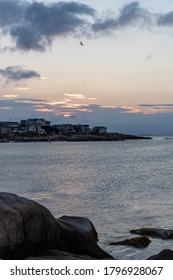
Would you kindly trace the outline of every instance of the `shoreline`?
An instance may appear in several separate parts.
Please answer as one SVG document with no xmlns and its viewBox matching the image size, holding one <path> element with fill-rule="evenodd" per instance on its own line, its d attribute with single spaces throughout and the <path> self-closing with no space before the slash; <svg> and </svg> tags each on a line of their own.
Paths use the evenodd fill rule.
<svg viewBox="0 0 173 280">
<path fill-rule="evenodd" d="M 106 251 L 98 244 L 99 240 L 99 235 L 92 221 L 88 218 L 84 216 L 76 216 L 72 215 L 68 216 L 64 215 L 57 218 L 50 212 L 50 210 L 37 202 L 33 200 L 22 197 L 14 193 L 0 192 L 0 208 L 2 224 L 0 231 L 2 237 L 0 241 L 0 260 L 56 260 L 93 260 L 119 260 L 115 257 Z M 160 228 L 144 228 L 131 229 L 129 232 L 136 235 L 131 238 L 111 242 L 109 245 L 122 245 L 127 247 L 131 247 L 142 250 L 149 246 L 154 238 L 165 240 L 169 239 L 173 240 L 173 230 Z M 173 251 L 165 246 L 166 248 L 144 259 L 147 260 L 173 260 Z"/>
<path fill-rule="evenodd" d="M 33 136 L 17 136 L 5 137 L 0 139 L 0 143 L 19 142 L 56 142 L 60 141 L 77 142 L 97 141 L 116 141 L 135 140 L 143 140 L 153 139 L 150 137 L 139 136 L 117 133 L 108 133 L 110 134 L 102 135 L 90 135 L 92 134 L 84 135 L 80 134 L 76 135 L 57 135 L 37 136 L 39 135 Z"/>
</svg>

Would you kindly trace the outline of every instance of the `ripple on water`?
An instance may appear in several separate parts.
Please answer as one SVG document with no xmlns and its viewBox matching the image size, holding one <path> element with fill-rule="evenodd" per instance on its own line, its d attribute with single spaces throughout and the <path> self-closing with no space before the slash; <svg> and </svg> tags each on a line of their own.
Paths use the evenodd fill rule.
<svg viewBox="0 0 173 280">
<path fill-rule="evenodd" d="M 1 159 L 0 164 L 0 171 L 1 191 L 14 192 L 22 196 L 29 198 L 34 199 L 50 209 L 53 214 L 57 217 L 64 215 L 69 215 L 86 216 L 92 220 L 99 234 L 100 243 L 101 247 L 108 251 L 117 259 L 144 259 L 166 248 L 173 249 L 173 242 L 157 239 L 153 239 L 150 245 L 144 249 L 137 249 L 125 246 L 108 246 L 109 242 L 118 240 L 129 237 L 129 230 L 146 226 L 173 229 L 172 218 L 173 206 L 172 202 L 173 192 L 172 181 L 173 183 L 173 174 L 172 170 L 173 160 L 173 141 L 165 141 L 161 138 L 156 140 L 115 142 L 65 143 L 61 142 L 53 143 L 14 143 L 0 144 Z"/>
</svg>

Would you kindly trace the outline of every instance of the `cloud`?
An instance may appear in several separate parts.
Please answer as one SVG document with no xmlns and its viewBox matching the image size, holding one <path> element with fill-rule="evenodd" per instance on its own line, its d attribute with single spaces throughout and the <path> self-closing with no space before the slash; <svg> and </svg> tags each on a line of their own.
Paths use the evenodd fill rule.
<svg viewBox="0 0 173 280">
<path fill-rule="evenodd" d="M 162 104 L 139 104 L 139 106 L 146 107 L 173 107 L 173 104 L 169 104 L 171 103 L 165 104 L 166 103 Z"/>
<path fill-rule="evenodd" d="M 79 99 L 85 99 L 85 96 L 80 94 L 63 94 L 66 96 L 70 98 Z"/>
<path fill-rule="evenodd" d="M 57 2 L 45 3 L 40 1 L 38 2 L 35 1 L 31 2 L 24 0 L 0 0 L 0 30 L 5 34 L 9 35 L 13 41 L 14 44 L 12 49 L 19 49 L 25 51 L 33 50 L 38 51 L 45 51 L 53 42 L 54 38 L 73 36 L 85 36 L 89 35 L 94 36 L 97 34 L 106 32 L 111 32 L 120 28 L 141 24 L 142 27 L 146 27 L 152 23 L 153 18 L 155 19 L 156 15 L 143 8 L 136 0 L 123 6 L 120 10 L 118 16 L 116 11 L 107 13 L 106 16 L 100 15 L 97 12 L 93 7 L 82 3 L 72 1 L 68 2 L 63 1 Z M 170 12 L 164 15 L 158 15 L 157 25 L 164 25 L 173 24 L 173 12 Z"/>
<path fill-rule="evenodd" d="M 121 27 L 126 26 L 135 22 L 139 20 L 143 22 L 143 23 L 147 23 L 151 21 L 150 20 L 151 15 L 148 10 L 141 7 L 140 7 L 139 3 L 136 1 L 124 6 L 121 11 L 120 15 L 118 19 L 118 22 Z"/>
<path fill-rule="evenodd" d="M 166 13 L 159 16 L 158 15 L 158 19 L 157 21 L 158 25 L 163 26 L 173 26 L 173 11 Z"/>
<path fill-rule="evenodd" d="M 25 69 L 21 66 L 10 66 L 4 69 L 0 69 L 0 75 L 6 78 L 6 82 L 15 81 L 20 81 L 25 79 L 38 78 L 40 77 L 40 74 L 33 70 L 27 70 Z"/>
<path fill-rule="evenodd" d="M 109 16 L 105 19 L 98 20 L 97 22 L 93 24 L 93 30 L 96 32 L 105 32 L 132 25 L 140 23 L 144 26 L 148 25 L 151 21 L 151 14 L 148 10 L 141 7 L 140 6 L 138 2 L 135 1 L 125 5 L 124 6 L 120 11 L 119 17 L 115 16 Z"/>
<path fill-rule="evenodd" d="M 31 90 L 31 88 L 25 87 L 15 87 L 14 89 L 17 91 L 27 91 Z"/>
<path fill-rule="evenodd" d="M 87 16 L 94 17 L 95 10 L 91 7 L 87 5 L 75 2 L 55 2 L 48 4 L 41 2 L 31 2 L 16 0 L 15 3 L 11 0 L 0 0 L 0 26 L 1 30 L 9 34 L 13 38 L 15 42 L 16 48 L 26 51 L 31 50 L 44 51 L 52 42 L 55 38 L 60 36 L 62 37 L 76 34 L 85 29 L 89 23 Z"/>
<path fill-rule="evenodd" d="M 103 125 L 107 127 L 109 131 L 133 134 L 156 134 L 163 133 L 167 134 L 172 132 L 173 104 L 142 104 L 133 107 L 123 105 L 107 106 L 107 107 L 97 104 L 90 104 L 86 107 L 65 108 L 60 104 L 55 104 L 49 100 L 37 99 L 31 98 L 29 99 L 21 98 L 16 99 L 0 100 L 1 119 L 5 121 L 10 118 L 14 121 L 19 121 L 23 119 L 34 118 L 44 118 L 57 124 L 68 123 L 72 123 L 74 124 L 79 123 L 88 124 L 92 127 L 98 125 Z M 157 109 L 162 110 L 163 106 L 166 111 L 157 111 Z M 147 111 L 154 110 L 153 113 L 147 113 Z M 139 108 L 142 112 L 135 112 Z M 162 108 L 158 106 L 163 105 Z"/>
<path fill-rule="evenodd" d="M 28 4 L 28 2 L 22 1 L 16 0 L 18 1 L 10 0 L 0 0 L 0 25 L 2 29 L 7 31 L 9 27 L 10 26 L 17 23 L 18 22 L 20 22 L 22 18 L 25 11 L 26 7 Z"/>
<path fill-rule="evenodd" d="M 32 108 L 37 112 L 50 112 L 55 116 L 74 117 L 75 115 L 75 117 L 81 113 L 87 112 L 88 113 L 93 111 L 90 109 L 88 104 L 84 104 L 70 103 L 69 100 L 65 100 L 63 101 L 44 101 L 39 103 L 41 104 L 37 104 Z"/>
<path fill-rule="evenodd" d="M 173 112 L 173 104 L 140 104 L 136 106 L 116 105 L 97 105 L 101 108 L 106 109 L 114 109 L 119 110 L 119 113 L 122 114 L 131 114 L 151 115 L 165 113 Z"/>
<path fill-rule="evenodd" d="M 47 101 L 43 99 L 28 98 L 20 98 L 12 100 L 15 102 L 29 104 L 42 104 L 43 102 L 43 104 Z"/>
<path fill-rule="evenodd" d="M 166 113 L 173 112 L 173 104 L 141 104 L 138 106 L 142 107 L 142 110 L 144 114 L 161 114 Z"/>
<path fill-rule="evenodd" d="M 6 95 L 2 95 L 1 97 L 6 98 L 14 98 L 18 97 L 18 95 L 10 94 L 4 94 Z"/>
<path fill-rule="evenodd" d="M 9 49 L 14 50 L 19 49 L 23 51 L 28 51 L 32 50 L 37 51 L 46 51 L 47 48 L 51 46 L 53 42 L 56 38 L 80 36 L 89 36 L 94 37 L 98 34 L 108 34 L 121 28 L 126 28 L 130 26 L 136 26 L 144 28 L 154 25 L 163 26 L 173 26 L 173 11 L 163 14 L 156 14 L 141 6 L 140 2 L 135 1 L 125 4 L 119 11 L 103 12 L 102 16 L 91 6 L 81 3 L 72 1 L 68 2 L 62 1 L 49 3 L 23 0 L 0 0 L 0 31 L 12 39 L 12 46 L 5 46 L 4 49 Z"/>
</svg>

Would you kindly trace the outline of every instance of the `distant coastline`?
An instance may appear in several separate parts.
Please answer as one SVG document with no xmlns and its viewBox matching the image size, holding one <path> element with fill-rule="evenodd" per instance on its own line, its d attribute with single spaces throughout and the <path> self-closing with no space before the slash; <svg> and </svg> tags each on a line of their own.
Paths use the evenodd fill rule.
<svg viewBox="0 0 173 280">
<path fill-rule="evenodd" d="M 0 139 L 0 143 L 15 142 L 49 142 L 62 141 L 77 142 L 96 141 L 118 141 L 133 140 L 148 139 L 152 139 L 152 137 L 148 137 L 132 135 L 127 134 L 115 133 L 107 133 L 103 135 L 92 135 L 90 134 L 86 135 L 81 134 L 69 135 L 44 135 L 24 136 L 20 136 L 16 135 L 14 136 L 4 137 Z"/>
</svg>

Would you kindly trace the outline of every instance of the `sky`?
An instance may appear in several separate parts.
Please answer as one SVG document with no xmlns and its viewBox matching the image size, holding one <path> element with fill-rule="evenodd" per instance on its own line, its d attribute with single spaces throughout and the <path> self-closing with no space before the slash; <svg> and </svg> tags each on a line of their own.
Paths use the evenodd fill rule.
<svg viewBox="0 0 173 280">
<path fill-rule="evenodd" d="M 42 0 L 33 1 L 25 0 L 0 0 L 0 121 L 17 121 L 30 118 L 43 118 L 50 121 L 54 124 L 70 123 L 75 124 L 88 124 L 92 126 L 106 126 L 110 132 L 115 132 L 135 134 L 173 134 L 173 54 L 172 50 L 173 40 L 173 0 L 164 1 L 152 0 L 139 1 L 121 0 L 92 0 L 70 1 Z"/>
</svg>

